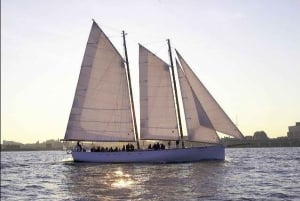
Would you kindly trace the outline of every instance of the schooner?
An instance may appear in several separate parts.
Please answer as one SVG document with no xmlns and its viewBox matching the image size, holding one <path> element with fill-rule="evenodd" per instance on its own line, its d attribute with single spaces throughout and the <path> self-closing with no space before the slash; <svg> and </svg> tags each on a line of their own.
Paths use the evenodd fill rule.
<svg viewBox="0 0 300 201">
<path fill-rule="evenodd" d="M 238 138 L 243 138 L 242 134 L 215 100 L 176 49 L 176 67 L 178 78 L 175 77 L 172 52 L 169 39 L 168 41 L 170 64 L 166 63 L 143 46 L 139 44 L 139 78 L 140 100 L 140 133 L 138 133 L 131 83 L 130 71 L 127 53 L 125 35 L 123 30 L 123 37 L 125 53 L 125 60 L 95 21 L 93 22 L 82 63 L 76 90 L 64 139 L 66 141 L 111 142 L 126 142 L 135 143 L 137 147 L 134 151 L 94 152 L 89 150 L 85 151 L 73 149 L 71 153 L 74 161 L 83 162 L 116 163 L 150 163 L 195 162 L 205 160 L 225 160 L 225 147 L 220 142 L 217 131 Z M 158 149 L 142 149 L 139 142 L 148 140 L 181 142 L 181 146 L 176 148 Z M 205 145 L 194 147 L 186 146 L 185 141 L 194 142 L 200 142 Z M 185 121 L 188 139 L 184 139 L 182 122 Z M 179 98 L 183 105 L 179 107 Z M 180 87 L 181 97 L 178 92 Z M 184 113 L 184 118 L 180 115 Z"/>
</svg>

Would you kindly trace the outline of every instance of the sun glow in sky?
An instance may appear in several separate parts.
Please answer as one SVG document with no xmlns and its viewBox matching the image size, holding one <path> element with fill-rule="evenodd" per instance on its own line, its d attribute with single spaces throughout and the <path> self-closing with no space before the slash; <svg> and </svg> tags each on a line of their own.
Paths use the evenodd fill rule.
<svg viewBox="0 0 300 201">
<path fill-rule="evenodd" d="M 174 0 L 133 0 L 129 1 L 115 0 L 108 1 L 100 0 L 64 0 L 1 0 L 1 140 L 12 140 L 26 143 L 54 139 L 63 139 L 85 48 L 93 18 L 110 38 L 119 51 L 123 54 L 121 31 L 125 30 L 127 34 L 128 51 L 136 103 L 138 99 L 138 43 L 141 43 L 168 62 L 166 38 L 170 38 L 172 44 L 182 55 L 231 119 L 236 123 L 244 135 L 253 135 L 254 131 L 264 130 L 269 137 L 285 136 L 289 126 L 300 120 L 300 0 L 255 0 L 249 1 L 227 0 L 188 0 L 184 1 Z"/>
</svg>

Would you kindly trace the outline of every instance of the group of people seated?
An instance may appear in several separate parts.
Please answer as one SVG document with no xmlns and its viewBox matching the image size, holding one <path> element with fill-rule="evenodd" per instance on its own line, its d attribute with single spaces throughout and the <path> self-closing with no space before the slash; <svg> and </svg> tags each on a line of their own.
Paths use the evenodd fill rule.
<svg viewBox="0 0 300 201">
<path fill-rule="evenodd" d="M 153 146 L 150 144 L 149 143 L 148 149 L 159 150 L 164 150 L 165 149 L 165 145 L 161 143 L 161 145 L 158 141 L 157 143 L 153 144 Z"/>
<path fill-rule="evenodd" d="M 97 149 L 94 145 L 91 149 L 91 152 L 110 152 L 127 151 L 134 151 L 134 145 L 128 143 L 127 145 L 123 145 L 123 147 L 122 148 L 116 147 L 115 148 L 111 147 L 110 148 L 106 147 L 102 147 L 98 146 Z M 157 142 L 152 145 L 150 144 L 148 145 L 148 149 L 153 150 L 162 150 L 166 149 L 164 144 L 162 143 Z M 74 151 L 79 152 L 86 152 L 86 150 L 78 141 L 76 146 L 74 147 Z M 171 145 L 171 141 L 169 141 L 168 144 L 168 149 L 170 149 Z M 179 142 L 180 141 L 176 141 L 176 148 L 178 148 Z"/>
<path fill-rule="evenodd" d="M 106 148 L 98 146 L 96 149 L 94 145 L 91 149 L 91 152 L 111 152 L 126 151 L 134 151 L 134 146 L 133 144 L 129 144 L 129 143 L 125 146 L 124 144 L 121 150 L 119 147 L 114 147 L 116 148 L 110 147 L 111 148 L 106 147 Z"/>
</svg>

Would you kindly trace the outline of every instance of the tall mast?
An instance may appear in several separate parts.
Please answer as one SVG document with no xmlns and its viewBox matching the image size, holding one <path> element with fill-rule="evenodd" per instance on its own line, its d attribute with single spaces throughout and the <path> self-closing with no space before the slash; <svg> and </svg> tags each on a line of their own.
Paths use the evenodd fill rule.
<svg viewBox="0 0 300 201">
<path fill-rule="evenodd" d="M 131 81 L 129 65 L 127 51 L 125 36 L 125 32 L 123 30 L 122 32 L 123 38 L 123 42 L 125 54 L 125 59 L 127 71 L 128 83 L 129 87 L 130 97 L 131 104 L 133 117 L 134 130 L 137 143 L 137 148 L 140 149 L 140 147 L 138 135 L 136 119 L 134 104 L 133 97 Z"/>
<path fill-rule="evenodd" d="M 173 84 L 174 84 L 175 100 L 176 104 L 177 112 L 179 127 L 180 134 L 181 138 L 182 148 L 184 148 L 183 131 L 182 129 L 181 118 L 179 107 L 178 96 L 177 92 L 177 88 L 175 79 L 175 75 L 173 62 L 172 53 L 170 42 L 170 41 L 171 40 L 167 39 L 169 51 L 170 60 L 172 76 Z"/>
</svg>

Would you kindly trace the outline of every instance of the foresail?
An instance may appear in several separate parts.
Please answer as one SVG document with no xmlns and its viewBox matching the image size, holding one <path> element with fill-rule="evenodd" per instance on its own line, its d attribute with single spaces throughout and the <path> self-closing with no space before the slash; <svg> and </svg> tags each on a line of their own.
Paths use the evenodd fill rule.
<svg viewBox="0 0 300 201">
<path fill-rule="evenodd" d="M 169 66 L 163 61 L 144 47 L 140 45 L 139 48 L 139 72 L 140 94 L 140 135 L 141 139 L 166 140 L 175 140 L 179 139 L 174 97 L 172 88 L 172 84 L 170 75 Z"/>
<path fill-rule="evenodd" d="M 65 136 L 65 140 L 107 141 L 134 141 L 133 125 L 126 72 L 123 59 L 104 33 L 95 22 L 93 22 L 82 64 L 78 82 L 68 124 Z"/>
<path fill-rule="evenodd" d="M 215 130 L 216 130 L 225 134 L 238 138 L 243 138 L 243 135 L 233 123 L 223 110 L 209 92 L 197 77 L 188 65 L 184 60 L 177 50 L 176 51 L 177 55 L 179 59 L 181 66 L 188 81 L 201 105 L 210 121 Z"/>
<path fill-rule="evenodd" d="M 219 143 L 219 138 L 210 121 L 202 106 L 201 105 L 189 83 L 177 60 L 176 61 L 177 71 L 178 73 L 179 81 L 182 97 L 183 106 L 185 115 L 188 138 L 190 141 L 194 141 L 210 143 Z"/>
</svg>

